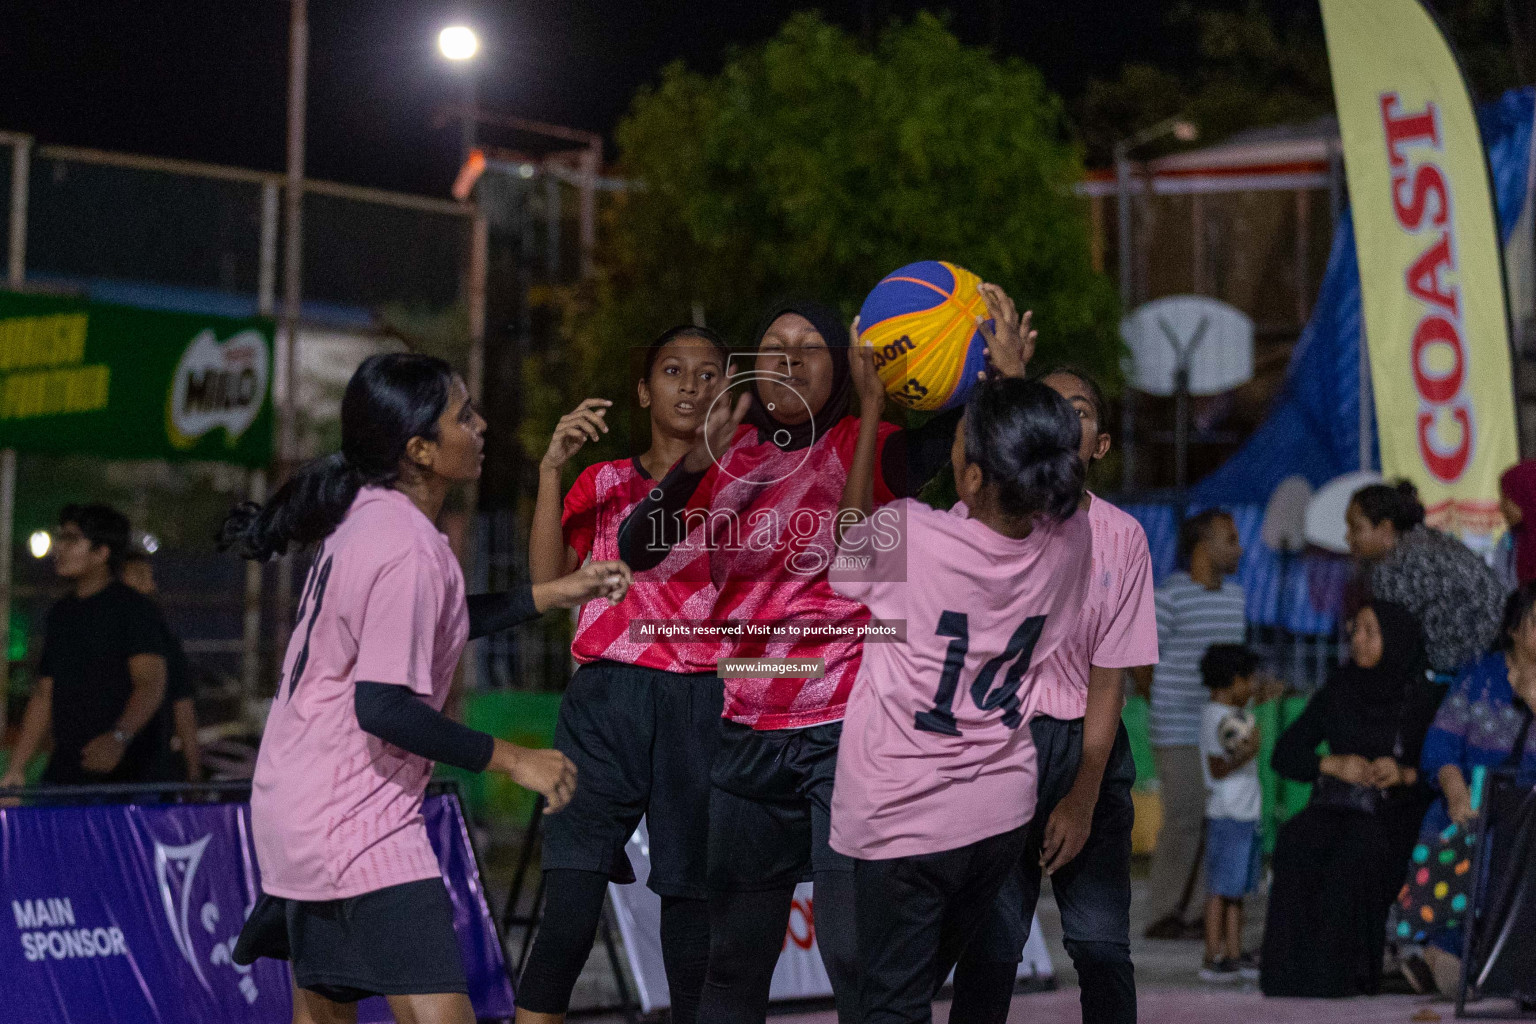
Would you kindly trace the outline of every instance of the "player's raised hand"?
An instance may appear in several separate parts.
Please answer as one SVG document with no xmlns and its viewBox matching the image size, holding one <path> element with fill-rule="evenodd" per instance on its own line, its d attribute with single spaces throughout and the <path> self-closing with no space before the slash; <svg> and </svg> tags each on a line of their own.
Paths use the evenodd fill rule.
<svg viewBox="0 0 1536 1024">
<path fill-rule="evenodd" d="M 992 323 L 988 324 L 984 318 L 977 318 L 978 328 L 987 344 L 985 351 L 991 373 L 1001 377 L 1024 377 L 1035 353 L 1037 332 L 1031 329 L 1032 311 L 1026 311 L 1021 317 L 1012 300 L 998 285 L 984 283 L 977 287 L 986 305 Z"/>
<path fill-rule="evenodd" d="M 752 397 L 750 393 L 742 393 L 733 405 L 726 401 L 717 400 L 711 405 L 706 420 L 697 430 L 695 444 L 684 458 L 684 470 L 694 473 L 703 472 L 729 448 L 736 431 L 744 420 L 750 407 Z"/>
<path fill-rule="evenodd" d="M 855 342 L 849 354 L 851 379 L 860 404 L 861 415 L 878 417 L 883 410 L 886 399 L 886 391 L 874 364 L 874 352 L 872 348 Z M 859 322 L 856 317 L 850 330 L 851 336 L 857 339 Z"/>
<path fill-rule="evenodd" d="M 577 783 L 577 769 L 569 759 L 558 750 L 525 748 L 497 738 L 490 767 L 506 774 L 519 785 L 543 796 L 547 805 L 544 813 L 551 814 L 557 812 L 567 805 L 574 794 Z"/>
<path fill-rule="evenodd" d="M 610 400 L 598 398 L 587 398 L 577 408 L 560 419 L 554 431 L 548 448 L 541 461 L 541 467 L 548 469 L 559 469 L 589 441 L 598 441 L 601 435 L 609 431 L 605 418 L 606 411 L 613 404 Z"/>
</svg>

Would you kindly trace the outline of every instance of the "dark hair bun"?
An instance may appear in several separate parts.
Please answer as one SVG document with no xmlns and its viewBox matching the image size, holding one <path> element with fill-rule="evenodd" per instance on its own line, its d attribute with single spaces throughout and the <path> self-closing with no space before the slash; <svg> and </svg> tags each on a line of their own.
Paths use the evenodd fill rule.
<svg viewBox="0 0 1536 1024">
<path fill-rule="evenodd" d="M 1022 519 L 1044 514 L 1059 521 L 1069 518 L 1081 502 L 1086 472 L 1078 453 L 1082 429 L 1074 408 L 1055 391 L 1037 381 L 1005 379 L 988 381 L 977 389 L 966 405 L 965 432 L 966 458 L 981 467 L 985 483 L 996 487 L 999 502 L 1006 513 Z"/>
</svg>

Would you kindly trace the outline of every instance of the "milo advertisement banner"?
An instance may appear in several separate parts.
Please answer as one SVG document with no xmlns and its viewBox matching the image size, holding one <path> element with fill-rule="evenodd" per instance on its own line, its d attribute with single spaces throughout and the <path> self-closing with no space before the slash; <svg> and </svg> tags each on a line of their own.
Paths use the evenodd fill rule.
<svg viewBox="0 0 1536 1024">
<path fill-rule="evenodd" d="M 273 364 L 273 321 L 265 318 L 238 319 L 141 309 L 93 302 L 80 298 L 0 292 L 0 447 L 24 451 L 98 455 L 105 458 L 202 460 L 261 466 L 271 461 L 273 426 L 271 387 Z"/>
</svg>

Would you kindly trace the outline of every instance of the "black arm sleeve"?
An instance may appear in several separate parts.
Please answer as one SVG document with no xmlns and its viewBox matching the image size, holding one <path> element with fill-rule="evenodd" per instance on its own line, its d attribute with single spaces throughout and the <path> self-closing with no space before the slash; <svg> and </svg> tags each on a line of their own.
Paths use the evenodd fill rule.
<svg viewBox="0 0 1536 1024">
<path fill-rule="evenodd" d="M 957 408 L 935 416 L 919 427 L 897 431 L 888 437 L 881 453 L 881 472 L 886 485 L 897 498 L 915 497 L 949 460 L 955 429 L 963 414 L 963 408 Z"/>
<path fill-rule="evenodd" d="M 1320 775 L 1320 757 L 1316 750 L 1326 737 L 1326 725 L 1332 709 L 1326 686 L 1314 695 L 1303 712 L 1277 739 L 1271 759 L 1272 768 L 1282 777 L 1294 781 L 1306 783 L 1316 782 Z"/>
<path fill-rule="evenodd" d="M 474 639 L 507 629 L 538 617 L 539 613 L 534 602 L 531 583 L 521 583 L 504 592 L 470 595 L 467 599 L 470 629 L 469 638 Z"/>
<path fill-rule="evenodd" d="M 406 686 L 359 680 L 355 686 L 354 708 L 359 725 L 366 732 L 397 747 L 430 760 L 473 772 L 481 772 L 489 765 L 494 749 L 494 739 L 490 735 L 470 728 L 431 708 Z"/>
<path fill-rule="evenodd" d="M 681 513 L 702 482 L 708 470 L 695 473 L 686 471 L 680 461 L 629 515 L 620 526 L 618 537 L 619 557 L 636 573 L 656 567 L 663 561 L 673 545 L 686 535 Z M 659 490 L 660 500 L 652 497 Z"/>
</svg>

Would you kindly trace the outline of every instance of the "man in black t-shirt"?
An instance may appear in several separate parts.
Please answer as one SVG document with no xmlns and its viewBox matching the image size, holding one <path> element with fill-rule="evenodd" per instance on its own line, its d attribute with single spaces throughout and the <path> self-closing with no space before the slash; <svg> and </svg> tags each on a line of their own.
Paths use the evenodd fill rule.
<svg viewBox="0 0 1536 1024">
<path fill-rule="evenodd" d="M 116 578 L 129 546 L 129 522 L 119 511 L 103 505 L 71 505 L 63 508 L 53 542 L 56 573 L 72 583 L 72 591 L 49 610 L 37 681 L 23 717 L 20 736 L 0 785 L 21 785 L 26 764 L 51 734 L 54 747 L 42 781 L 57 784 L 148 781 L 153 778 L 164 736 L 150 726 L 162 704 L 166 688 L 165 631 L 154 603 Z"/>
<path fill-rule="evenodd" d="M 149 554 L 134 549 L 125 559 L 118 577 L 132 589 L 156 602 L 163 627 L 167 668 L 166 694 L 160 710 L 150 728 L 158 731 L 163 741 L 159 777 L 166 781 L 200 782 L 203 777 L 200 746 L 198 741 L 191 668 L 180 639 L 171 628 L 157 600 L 158 590 Z"/>
</svg>

